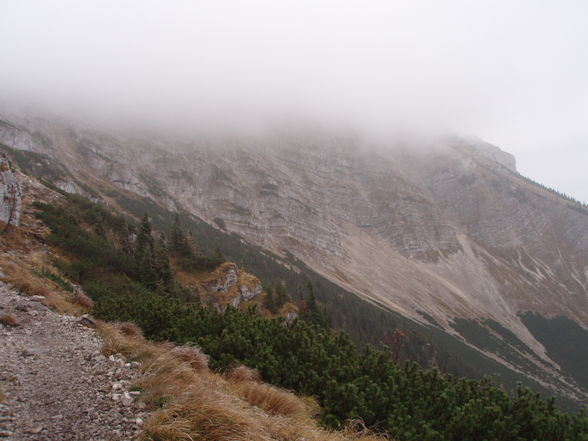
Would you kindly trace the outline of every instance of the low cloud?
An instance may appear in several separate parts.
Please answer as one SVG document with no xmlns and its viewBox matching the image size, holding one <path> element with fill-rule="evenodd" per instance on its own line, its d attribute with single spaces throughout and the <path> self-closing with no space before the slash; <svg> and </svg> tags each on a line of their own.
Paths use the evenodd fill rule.
<svg viewBox="0 0 588 441">
<path fill-rule="evenodd" d="M 79 116 L 155 124 L 249 126 L 272 120 L 304 117 L 331 123 L 362 127 L 375 132 L 408 126 L 416 130 L 448 129 L 481 137 L 517 155 L 521 170 L 532 177 L 588 201 L 585 174 L 575 166 L 588 146 L 585 118 L 588 113 L 588 4 L 584 1 L 540 2 L 528 0 L 510 1 L 314 1 L 116 1 L 86 2 L 58 0 L 51 2 L 3 2 L 0 18 L 0 51 L 3 61 L 0 71 L 0 91 L 5 101 L 34 102 Z"/>
</svg>

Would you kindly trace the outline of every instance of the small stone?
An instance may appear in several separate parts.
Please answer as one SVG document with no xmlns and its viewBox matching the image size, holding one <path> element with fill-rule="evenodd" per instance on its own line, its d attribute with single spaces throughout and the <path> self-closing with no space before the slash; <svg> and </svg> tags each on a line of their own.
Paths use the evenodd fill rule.
<svg viewBox="0 0 588 441">
<path fill-rule="evenodd" d="M 122 396 L 121 401 L 124 406 L 129 406 L 133 403 L 133 399 L 129 393 L 128 392 L 124 392 Z"/>
<path fill-rule="evenodd" d="M 34 434 L 38 434 L 39 433 L 43 430 L 43 426 L 39 426 L 28 430 L 28 433 Z"/>
<path fill-rule="evenodd" d="M 116 382 L 112 384 L 112 390 L 116 391 L 117 390 L 121 390 L 122 388 L 122 384 L 120 382 Z"/>
<path fill-rule="evenodd" d="M 0 431 L 0 437 L 11 437 L 13 434 L 13 432 L 5 430 L 1 430 L 3 431 Z"/>
<path fill-rule="evenodd" d="M 37 349 L 24 349 L 21 353 L 22 356 L 25 357 L 29 357 L 33 356 L 38 355 L 41 351 Z"/>
<path fill-rule="evenodd" d="M 96 325 L 95 321 L 87 317 L 82 317 L 77 323 L 83 326 L 90 328 L 95 328 L 96 326 Z"/>
<path fill-rule="evenodd" d="M 138 396 L 142 393 L 139 391 L 138 391 L 134 390 L 136 391 L 131 391 L 128 393 L 132 396 Z"/>
<path fill-rule="evenodd" d="M 36 302 L 41 302 L 46 299 L 44 298 L 46 297 L 38 295 L 34 295 L 30 297 L 30 300 Z"/>
<path fill-rule="evenodd" d="M 112 400 L 115 401 L 120 401 L 121 399 L 121 394 L 117 393 L 113 393 L 112 396 Z"/>
<path fill-rule="evenodd" d="M 41 312 L 48 311 L 48 309 L 44 304 L 37 302 L 33 302 L 35 303 L 30 303 L 27 307 L 28 310 L 33 310 Z"/>
<path fill-rule="evenodd" d="M 144 421 L 143 420 L 142 418 L 136 418 L 134 422 L 136 423 L 134 424 L 141 425 L 142 425 Z"/>
</svg>

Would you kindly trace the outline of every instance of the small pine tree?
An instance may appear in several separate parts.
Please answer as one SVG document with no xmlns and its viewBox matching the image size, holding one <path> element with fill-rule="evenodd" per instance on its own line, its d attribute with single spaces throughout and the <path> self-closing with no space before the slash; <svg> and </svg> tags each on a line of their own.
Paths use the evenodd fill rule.
<svg viewBox="0 0 588 441">
<path fill-rule="evenodd" d="M 174 282 L 173 272 L 171 268 L 165 239 L 165 236 L 162 234 L 156 244 L 155 248 L 153 265 L 156 279 L 162 289 L 169 292 L 173 290 Z"/>
<path fill-rule="evenodd" d="M 219 245 L 218 244 L 215 248 L 215 251 L 213 256 L 214 258 L 223 259 L 225 258 L 221 250 Z"/>
<path fill-rule="evenodd" d="M 135 232 L 134 228 L 130 225 L 126 223 L 124 230 L 121 243 L 122 249 L 126 255 L 133 255 L 133 245 L 132 240 Z"/>
<path fill-rule="evenodd" d="M 264 306 L 269 312 L 273 314 L 277 313 L 277 306 L 275 302 L 274 295 L 274 290 L 272 287 L 268 287 L 267 289 L 266 287 L 266 295 L 264 299 Z"/>
<path fill-rule="evenodd" d="M 106 232 L 101 221 L 96 225 L 95 230 L 96 235 L 103 239 L 106 239 Z"/>
<path fill-rule="evenodd" d="M 148 215 L 145 213 L 141 221 L 140 227 L 136 242 L 136 253 L 142 254 L 145 249 L 149 249 L 149 251 L 153 252 L 153 245 L 152 230 Z"/>
<path fill-rule="evenodd" d="M 304 299 L 304 308 L 301 313 L 300 317 L 304 320 L 324 328 L 328 328 L 330 323 L 326 314 L 319 306 L 316 300 L 314 292 L 314 288 L 310 280 L 307 283 L 307 292 Z"/>
<path fill-rule="evenodd" d="M 314 288 L 310 279 L 307 283 L 306 303 L 307 303 L 308 308 L 310 311 L 314 311 L 318 309 L 316 298 L 314 292 Z"/>
<path fill-rule="evenodd" d="M 145 286 L 154 287 L 157 280 L 157 277 L 154 266 L 154 244 L 152 234 L 152 230 L 148 215 L 146 213 L 142 218 L 138 233 L 134 251 L 134 257 L 137 277 Z"/>
<path fill-rule="evenodd" d="M 202 256 L 203 254 L 197 245 L 194 235 L 192 231 L 188 231 L 187 235 L 187 239 L 188 247 L 190 248 L 192 255 L 198 256 Z"/>
<path fill-rule="evenodd" d="M 276 304 L 278 308 L 280 308 L 286 303 L 290 300 L 288 296 L 285 283 L 283 281 L 279 281 L 276 285 L 275 287 L 276 297 Z"/>
<path fill-rule="evenodd" d="M 139 281 L 144 285 L 148 287 L 154 287 L 156 282 L 157 278 L 153 262 L 154 260 L 151 251 L 147 248 L 142 249 L 135 256 L 137 271 L 137 276 Z"/>
<path fill-rule="evenodd" d="M 180 219 L 178 214 L 176 214 L 173 221 L 172 226 L 170 237 L 170 251 L 175 253 L 181 257 L 188 259 L 194 256 L 191 240 L 188 239 L 185 234 L 181 227 Z"/>
</svg>

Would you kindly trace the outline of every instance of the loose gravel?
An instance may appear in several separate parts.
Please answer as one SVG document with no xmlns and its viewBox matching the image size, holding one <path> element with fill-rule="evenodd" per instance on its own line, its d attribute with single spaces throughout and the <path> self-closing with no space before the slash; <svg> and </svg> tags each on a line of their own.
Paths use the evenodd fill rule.
<svg viewBox="0 0 588 441">
<path fill-rule="evenodd" d="M 0 440 L 21 441 L 107 441 L 136 440 L 144 417 L 144 408 L 139 391 L 130 390 L 130 386 L 139 373 L 137 363 L 125 361 L 119 354 L 107 358 L 100 353 L 102 342 L 91 327 L 93 321 L 54 313 L 40 302 L 41 298 L 33 298 L 22 295 L 5 284 L 0 283 L 0 317 L 6 314 L 16 319 L 16 326 L 0 324 Z"/>
</svg>

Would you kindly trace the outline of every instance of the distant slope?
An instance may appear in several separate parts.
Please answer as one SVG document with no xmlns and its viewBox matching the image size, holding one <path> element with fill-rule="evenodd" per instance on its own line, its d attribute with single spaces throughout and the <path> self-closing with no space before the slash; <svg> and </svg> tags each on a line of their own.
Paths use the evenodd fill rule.
<svg viewBox="0 0 588 441">
<path fill-rule="evenodd" d="M 558 362 L 519 314 L 531 311 L 546 317 L 561 314 L 585 329 L 588 322 L 588 217 L 573 203 L 526 180 L 513 172 L 515 162 L 506 154 L 482 144 L 448 137 L 419 148 L 385 149 L 363 145 L 359 140 L 322 133 L 282 134 L 259 140 L 196 141 L 192 144 L 165 140 L 120 138 L 87 130 L 68 128 L 46 121 L 36 121 L 24 126 L 5 125 L 0 137 L 11 149 L 32 151 L 57 164 L 53 170 L 66 170 L 48 179 L 65 190 L 87 194 L 139 217 L 145 211 L 160 225 L 170 221 L 169 211 L 181 211 L 185 223 L 202 237 L 205 250 L 221 245 L 222 251 L 267 282 L 284 279 L 295 292 L 301 292 L 307 276 L 321 287 L 318 295 L 331 314 L 335 327 L 346 329 L 359 341 L 379 343 L 397 327 L 412 329 L 423 337 L 413 337 L 407 346 L 410 356 L 426 363 L 433 359 L 445 369 L 479 374 L 500 372 L 505 385 L 525 376 L 575 401 L 586 402 L 586 390 L 576 384 L 571 373 Z M 440 353 L 428 353 L 427 341 L 435 341 Z M 468 360 L 459 370 L 456 361 Z"/>
<path fill-rule="evenodd" d="M 292 322 L 265 318 L 252 309 L 246 311 L 230 308 L 220 312 L 201 303 L 165 269 L 170 257 L 181 260 L 182 234 L 176 229 L 167 242 L 144 216 L 139 223 L 121 218 L 103 206 L 76 195 L 59 194 L 40 189 L 33 179 L 18 176 L 25 187 L 26 222 L 0 238 L 4 275 L 30 293 L 38 292 L 37 283 L 43 283 L 43 296 L 47 302 L 56 294 L 48 287 L 52 285 L 66 298 L 80 305 L 79 298 L 99 318 L 121 323 L 112 328 L 99 325 L 107 339 L 106 353 L 119 352 L 144 364 L 145 372 L 134 386 L 154 413 L 145 423 L 146 437 L 163 438 L 235 439 L 284 440 L 373 439 L 359 423 L 344 433 L 330 433 L 316 428 L 313 416 L 317 408 L 313 399 L 295 397 L 292 393 L 259 383 L 258 373 L 235 363 L 257 368 L 264 380 L 315 398 L 321 403 L 320 422 L 334 428 L 359 417 L 367 426 L 387 431 L 393 438 L 406 441 L 448 441 L 458 439 L 556 439 L 583 440 L 588 432 L 588 418 L 582 413 L 567 415 L 555 409 L 553 400 L 542 401 L 538 394 L 518 386 L 513 398 L 487 380 L 462 380 L 439 374 L 438 370 L 423 370 L 413 363 L 397 364 L 393 358 L 404 331 L 396 329 L 390 344 L 391 352 L 356 348 L 344 333 L 335 333 L 302 317 Z M 230 262 L 221 263 L 212 256 L 198 256 L 195 274 L 214 276 Z M 42 235 L 31 234 L 31 225 L 43 222 Z M 63 276 L 79 284 L 93 303 L 70 284 Z M 138 324 L 146 337 L 163 343 L 156 346 L 141 337 Z M 489 324 L 500 333 L 509 334 L 494 324 Z M 30 198 L 31 188 L 41 199 Z M 169 341 L 188 344 L 175 347 Z M 15 265 L 14 259 L 20 260 L 25 265 Z M 217 374 L 207 370 L 208 362 Z M 211 357 L 206 357 L 195 344 Z"/>
</svg>

